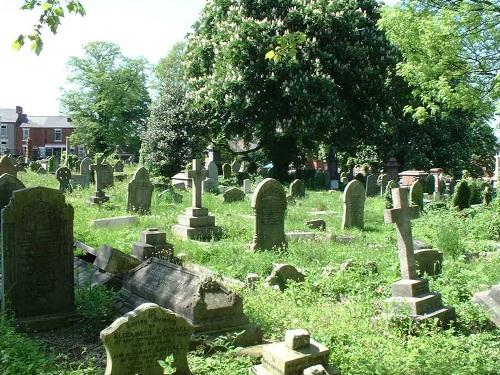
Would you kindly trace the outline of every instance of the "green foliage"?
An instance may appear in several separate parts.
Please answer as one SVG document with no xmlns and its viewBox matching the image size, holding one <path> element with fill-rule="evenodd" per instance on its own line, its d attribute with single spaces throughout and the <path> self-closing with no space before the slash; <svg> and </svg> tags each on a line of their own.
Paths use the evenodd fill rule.
<svg viewBox="0 0 500 375">
<path fill-rule="evenodd" d="M 71 57 L 68 62 L 70 73 L 68 79 L 68 85 L 63 91 L 61 100 L 62 110 L 71 117 L 76 127 L 71 137 L 74 142 L 83 145 L 89 153 L 103 152 L 112 153 L 118 145 L 124 150 L 134 154 L 138 154 L 140 143 L 140 135 L 144 128 L 149 112 L 148 108 L 150 101 L 147 85 L 147 62 L 142 58 L 133 59 L 124 56 L 118 46 L 109 42 L 92 42 L 84 46 L 84 57 Z"/>
<path fill-rule="evenodd" d="M 462 210 L 466 208 L 470 207 L 471 191 L 467 180 L 462 179 L 458 183 L 455 188 L 454 194 L 453 194 L 451 202 L 451 206 L 459 210 Z"/>
<path fill-rule="evenodd" d="M 61 22 L 65 15 L 65 11 L 83 16 L 85 15 L 85 9 L 79 0 L 47 0 L 43 1 L 37 0 L 23 0 L 24 4 L 21 6 L 21 10 L 36 10 L 40 12 L 37 23 L 35 24 L 31 33 L 29 34 L 20 34 L 13 44 L 13 49 L 18 50 L 24 46 L 27 38 L 30 42 L 32 51 L 38 55 L 42 52 L 43 46 L 42 32 L 44 27 L 48 27 L 53 34 L 56 34 Z"/>
<path fill-rule="evenodd" d="M 388 90 L 387 74 L 395 69 L 395 52 L 376 25 L 379 17 L 379 8 L 375 1 L 351 1 L 345 0 L 309 2 L 292 0 L 254 1 L 222 1 L 210 0 L 207 4 L 188 39 L 185 59 L 188 79 L 188 98 L 196 120 L 208 128 L 215 139 L 231 139 L 238 137 L 257 143 L 274 166 L 273 171 L 275 177 L 285 180 L 288 166 L 308 150 L 316 150 L 320 144 L 327 143 L 339 151 L 354 152 L 359 144 L 373 142 L 375 132 L 379 130 L 384 111 L 392 104 Z M 275 52 L 267 55 L 274 60 L 270 62 L 264 57 L 271 48 Z M 292 58 L 280 58 L 282 50 Z"/>
<path fill-rule="evenodd" d="M 481 179 L 477 179 L 469 178 L 467 180 L 470 190 L 470 204 L 478 204 L 482 203 L 484 189 L 486 185 Z"/>
<path fill-rule="evenodd" d="M 384 7 L 379 25 L 386 31 L 389 38 L 399 49 L 403 56 L 403 62 L 398 65 L 398 74 L 403 77 L 413 89 L 413 93 L 422 103 L 418 106 L 408 106 L 407 110 L 418 120 L 422 120 L 441 111 L 446 112 L 456 109 L 471 111 L 482 116 L 491 117 L 494 112 L 494 103 L 499 97 L 499 81 L 500 60 L 497 55 L 500 48 L 500 31 L 498 27 L 498 19 L 500 13 L 498 1 L 461 0 L 457 1 L 437 0 L 405 0 L 392 7 Z"/>
<path fill-rule="evenodd" d="M 425 192 L 429 194 L 433 194 L 435 192 L 435 188 L 436 176 L 429 174 L 426 179 L 425 190 Z"/>
<path fill-rule="evenodd" d="M 75 293 L 75 301 L 79 314 L 87 320 L 95 322 L 100 321 L 109 321 L 112 315 L 111 307 L 111 303 L 114 293 L 102 286 L 95 286 L 87 285 L 76 288 Z"/>
<path fill-rule="evenodd" d="M 156 83 L 159 93 L 152 106 L 147 128 L 142 137 L 141 160 L 153 175 L 170 177 L 177 173 L 183 168 L 194 158 L 200 157 L 202 152 L 209 141 L 203 134 L 202 129 L 194 122 L 190 116 L 186 100 L 186 83 L 182 63 L 184 56 L 184 45 L 179 43 L 173 47 L 166 57 L 162 59 L 155 69 Z"/>
<path fill-rule="evenodd" d="M 391 209 L 393 208 L 392 195 L 392 189 L 399 187 L 398 183 L 394 180 L 390 180 L 387 185 L 384 194 L 384 198 L 385 208 L 387 209 Z"/>
</svg>

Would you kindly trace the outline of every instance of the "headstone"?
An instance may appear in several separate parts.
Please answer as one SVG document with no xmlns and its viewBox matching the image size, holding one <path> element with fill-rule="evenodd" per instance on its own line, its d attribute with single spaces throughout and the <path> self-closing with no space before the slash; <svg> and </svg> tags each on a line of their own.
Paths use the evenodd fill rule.
<svg viewBox="0 0 500 375">
<path fill-rule="evenodd" d="M 208 174 L 208 178 L 213 179 L 218 181 L 218 168 L 216 163 L 214 162 L 216 161 L 211 160 L 207 165 L 206 169 L 207 169 Z"/>
<path fill-rule="evenodd" d="M 256 329 L 250 325 L 247 318 L 243 313 L 243 302 L 240 296 L 227 290 L 214 279 L 204 274 L 187 269 L 164 260 L 150 258 L 125 275 L 123 286 L 113 302 L 114 309 L 122 314 L 132 310 L 141 304 L 147 302 L 153 302 L 178 314 L 187 320 L 197 334 L 212 332 L 225 332 L 243 330 L 251 331 Z"/>
<path fill-rule="evenodd" d="M 366 196 L 369 197 L 373 197 L 379 195 L 379 187 L 377 186 L 378 176 L 374 174 L 369 174 L 371 175 L 366 176 Z"/>
<path fill-rule="evenodd" d="M 238 188 L 234 187 L 227 189 L 223 194 L 223 202 L 226 203 L 232 203 L 238 201 L 244 200 L 245 196 L 244 192 Z"/>
<path fill-rule="evenodd" d="M 11 158 L 7 155 L 3 155 L 0 159 L 0 175 L 2 175 L 6 173 L 13 176 L 17 178 L 17 174 L 18 170 L 14 164 Z"/>
<path fill-rule="evenodd" d="M 61 167 L 56 170 L 56 171 L 55 175 L 59 183 L 59 190 L 63 193 L 71 193 L 73 189 L 72 190 L 71 181 L 71 172 L 69 168 L 67 167 Z"/>
<path fill-rule="evenodd" d="M 186 239 L 209 240 L 218 238 L 221 234 L 221 228 L 215 225 L 215 217 L 208 214 L 208 209 L 202 207 L 202 182 L 208 172 L 202 168 L 202 159 L 193 159 L 193 169 L 187 172 L 188 177 L 192 180 L 192 207 L 186 209 L 184 214 L 179 216 L 178 223 L 172 227 L 173 231 L 180 236 Z"/>
<path fill-rule="evenodd" d="M 127 206 L 127 210 L 142 214 L 146 214 L 150 212 L 152 195 L 154 188 L 149 178 L 149 174 L 145 167 L 141 166 L 134 174 L 132 179 L 128 185 Z"/>
<path fill-rule="evenodd" d="M 289 190 L 289 194 L 294 198 L 301 198 L 305 197 L 305 185 L 303 181 L 299 179 L 295 179 L 290 185 Z"/>
<path fill-rule="evenodd" d="M 166 234 L 164 231 L 160 231 L 156 228 L 151 228 L 141 232 L 141 235 L 139 241 L 133 245 L 133 255 L 141 261 L 154 257 L 171 261 L 173 260 L 173 245 L 166 241 Z"/>
<path fill-rule="evenodd" d="M 191 375 L 187 359 L 192 329 L 184 318 L 168 310 L 151 303 L 145 303 L 124 316 L 117 319 L 107 328 L 100 332 L 100 337 L 106 349 L 107 361 L 105 375 L 164 375 L 164 370 L 158 362 L 173 354 L 173 364 L 176 369 L 175 375 Z"/>
<path fill-rule="evenodd" d="M 349 182 L 344 191 L 343 196 L 343 200 L 344 208 L 343 213 L 342 230 L 354 227 L 361 229 L 364 229 L 364 214 L 365 194 L 365 190 L 363 184 L 359 180 L 355 179 L 353 181 Z"/>
<path fill-rule="evenodd" d="M 232 174 L 236 175 L 240 170 L 241 165 L 239 161 L 236 158 L 231 165 L 231 170 Z"/>
<path fill-rule="evenodd" d="M 332 371 L 328 365 L 329 352 L 328 348 L 312 339 L 307 331 L 299 329 L 285 331 L 285 341 L 264 346 L 262 354 L 262 364 L 255 366 L 250 369 L 250 374 L 257 375 L 303 375 L 305 370 L 319 364 L 330 370 L 327 375 Z"/>
<path fill-rule="evenodd" d="M 105 218 L 92 220 L 92 224 L 96 227 L 118 227 L 126 225 L 133 225 L 138 223 L 138 217 L 136 216 L 121 216 L 119 217 Z"/>
<path fill-rule="evenodd" d="M 140 260 L 137 259 L 128 254 L 126 254 L 119 250 L 107 245 L 103 245 L 97 252 L 96 257 L 93 263 L 96 267 L 103 271 L 108 272 L 115 275 L 122 275 L 134 268 L 141 263 Z"/>
<path fill-rule="evenodd" d="M 433 194 L 435 192 L 436 188 L 436 180 L 435 175 L 431 174 L 429 174 L 426 179 L 425 186 L 425 192 L 429 194 Z"/>
<path fill-rule="evenodd" d="M 114 172 L 120 173 L 124 171 L 124 165 L 122 161 L 120 160 L 119 160 L 115 163 L 114 168 Z"/>
<path fill-rule="evenodd" d="M 232 166 L 227 163 L 224 163 L 222 167 L 223 175 L 223 179 L 227 179 L 231 178 L 232 172 L 231 167 Z"/>
<path fill-rule="evenodd" d="M 82 159 L 79 164 L 79 170 L 80 174 L 78 175 L 73 175 L 72 178 L 72 184 L 75 185 L 81 186 L 82 188 L 86 188 L 89 186 L 91 173 L 90 168 L 91 163 L 90 159 L 87 157 L 83 159 Z"/>
<path fill-rule="evenodd" d="M 14 191 L 24 189 L 25 185 L 19 180 L 15 177 L 9 174 L 5 173 L 0 176 L 0 210 L 7 206 L 8 202 L 9 203 Z M 0 222 L 1 224 L 1 219 Z"/>
<path fill-rule="evenodd" d="M 399 251 L 400 267 L 402 279 L 393 284 L 392 289 L 392 296 L 389 300 L 393 310 L 388 315 L 399 314 L 409 312 L 410 317 L 418 322 L 427 320 L 437 318 L 443 326 L 448 325 L 451 321 L 456 319 L 454 308 L 443 306 L 440 294 L 436 293 L 430 293 L 427 279 L 418 278 L 413 243 L 411 227 L 411 220 L 419 216 L 419 208 L 416 206 L 409 206 L 408 201 L 408 190 L 404 188 L 397 188 L 392 190 L 393 209 L 387 209 L 384 213 L 384 218 L 386 223 L 395 223 L 397 228 L 398 247 Z"/>
<path fill-rule="evenodd" d="M 386 190 L 387 185 L 389 182 L 389 178 L 387 174 L 380 174 L 378 180 L 378 184 L 380 188 L 380 196 L 383 196 Z"/>
<path fill-rule="evenodd" d="M 244 179 L 243 182 L 243 190 L 245 194 L 251 194 L 252 192 L 252 185 L 250 179 Z"/>
<path fill-rule="evenodd" d="M 28 329 L 41 330 L 51 329 L 71 322 L 75 317 L 73 278 L 73 207 L 65 203 L 64 195 L 59 191 L 43 187 L 36 187 L 14 191 L 10 202 L 2 211 L 2 273 L 3 279 L 2 308 L 8 307 L 14 314 L 17 324 Z"/>
<path fill-rule="evenodd" d="M 255 222 L 253 242 L 250 249 L 255 250 L 279 248 L 287 247 L 287 243 L 284 228 L 285 214 L 287 206 L 286 194 L 282 186 L 277 180 L 270 178 L 266 178 L 258 184 L 253 195 L 252 202 L 252 206 L 255 217 Z"/>
<path fill-rule="evenodd" d="M 424 276 L 425 273 L 429 276 L 436 276 L 440 275 L 442 271 L 443 255 L 441 251 L 434 249 L 425 248 L 423 249 L 415 249 L 414 251 L 417 270 L 419 276 Z"/>
<path fill-rule="evenodd" d="M 421 211 L 423 209 L 424 201 L 423 203 L 424 198 L 423 191 L 423 185 L 419 182 L 421 181 L 414 181 L 410 187 L 410 193 L 411 205 L 415 205 L 419 207 Z"/>
<path fill-rule="evenodd" d="M 101 174 L 102 180 L 102 189 L 106 189 L 114 186 L 114 176 L 113 167 L 109 164 L 107 162 L 102 164 L 102 172 L 101 170 L 102 176 Z"/>
<path fill-rule="evenodd" d="M 211 178 L 207 178 L 202 181 L 202 193 L 217 193 L 219 189 L 217 180 Z"/>
<path fill-rule="evenodd" d="M 106 179 L 106 168 L 103 162 L 103 158 L 101 157 L 96 158 L 96 163 L 91 165 L 91 170 L 92 168 L 95 178 L 95 186 L 96 190 L 95 191 L 94 196 L 90 197 L 89 201 L 94 204 L 100 204 L 109 200 L 109 197 L 105 195 L 104 188 L 105 187 L 104 182 Z"/>
<path fill-rule="evenodd" d="M 491 317 L 491 321 L 498 327 L 500 327 L 500 284 L 497 284 L 493 286 L 492 285 L 491 289 L 474 294 L 473 299 L 474 301 L 482 306 L 487 310 Z"/>
<path fill-rule="evenodd" d="M 271 286 L 275 286 L 282 291 L 286 289 L 289 282 L 292 281 L 297 283 L 305 281 L 305 276 L 303 272 L 295 267 L 289 264 L 274 264 L 273 269 L 270 276 L 267 277 L 266 280 Z"/>
</svg>

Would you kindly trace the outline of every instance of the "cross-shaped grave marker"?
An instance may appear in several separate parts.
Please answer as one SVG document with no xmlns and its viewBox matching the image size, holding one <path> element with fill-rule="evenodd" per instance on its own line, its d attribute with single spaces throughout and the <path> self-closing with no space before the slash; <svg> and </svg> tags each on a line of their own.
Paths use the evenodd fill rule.
<svg viewBox="0 0 500 375">
<path fill-rule="evenodd" d="M 193 159 L 193 169 L 188 171 L 187 172 L 188 178 L 191 178 L 193 180 L 192 187 L 192 206 L 196 208 L 202 208 L 202 182 L 207 176 L 208 172 L 203 168 L 203 164 L 201 159 Z"/>
<path fill-rule="evenodd" d="M 91 165 L 92 168 L 95 174 L 95 182 L 96 188 L 95 195 L 89 198 L 90 202 L 96 204 L 100 204 L 109 200 L 109 197 L 106 196 L 103 190 L 103 177 L 104 179 L 103 173 L 105 173 L 105 166 L 103 163 L 103 157 L 96 157 L 96 163 Z"/>
</svg>

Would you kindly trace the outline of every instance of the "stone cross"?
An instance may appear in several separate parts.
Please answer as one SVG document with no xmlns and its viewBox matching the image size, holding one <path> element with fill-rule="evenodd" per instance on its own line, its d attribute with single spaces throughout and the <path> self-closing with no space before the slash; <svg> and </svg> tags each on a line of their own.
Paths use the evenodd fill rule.
<svg viewBox="0 0 500 375">
<path fill-rule="evenodd" d="M 66 151 L 65 166 L 68 167 L 69 167 L 69 163 L 70 147 L 70 140 L 68 136 L 66 136 Z"/>
<path fill-rule="evenodd" d="M 31 138 L 28 138 L 26 142 L 26 153 L 25 162 L 28 163 L 30 162 L 33 156 L 33 143 Z"/>
<path fill-rule="evenodd" d="M 403 279 L 413 279 L 417 278 L 416 266 L 411 228 L 411 220 L 419 217 L 419 206 L 409 206 L 408 201 L 408 190 L 404 188 L 396 188 L 391 190 L 394 209 L 385 210 L 384 215 L 385 223 L 395 223 L 397 227 L 398 244 L 401 273 Z"/>
<path fill-rule="evenodd" d="M 203 163 L 202 159 L 193 159 L 193 169 L 188 171 L 187 172 L 188 178 L 191 178 L 193 182 L 192 185 L 192 206 L 196 208 L 202 208 L 202 182 L 207 176 L 207 171 L 203 167 Z"/>
<path fill-rule="evenodd" d="M 103 175 L 105 167 L 103 163 L 103 158 L 101 157 L 96 157 L 96 162 L 93 166 L 95 173 L 95 177 L 96 191 L 102 191 L 103 189 Z"/>
</svg>

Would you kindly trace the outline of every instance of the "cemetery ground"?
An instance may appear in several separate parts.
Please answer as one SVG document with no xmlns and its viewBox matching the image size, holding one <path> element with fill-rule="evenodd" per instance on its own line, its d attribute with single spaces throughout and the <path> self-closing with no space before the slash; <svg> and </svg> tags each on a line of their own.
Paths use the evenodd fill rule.
<svg viewBox="0 0 500 375">
<path fill-rule="evenodd" d="M 88 197 L 92 195 L 92 188 L 74 191 L 65 198 L 75 209 L 74 238 L 96 248 L 106 243 L 128 253 L 144 228 L 158 228 L 167 232 L 167 241 L 174 244 L 175 254 L 186 253 L 186 262 L 202 265 L 211 269 L 218 275 L 243 281 L 248 273 L 257 273 L 262 280 L 270 273 L 274 263 L 289 263 L 306 271 L 306 281 L 299 284 L 291 283 L 284 292 L 266 286 L 262 281 L 253 288 L 231 286 L 244 298 L 244 309 L 251 322 L 261 326 L 266 340 L 282 341 L 285 329 L 300 328 L 307 329 L 315 339 L 330 348 L 330 363 L 344 374 L 500 374 L 500 330 L 491 323 L 486 314 L 471 301 L 472 294 L 499 282 L 500 269 L 499 226 L 500 203 L 498 197 L 491 208 L 479 208 L 455 213 L 434 205 L 413 222 L 413 236 L 443 251 L 445 260 L 441 277 L 429 278 L 431 290 L 441 293 L 445 304 L 456 307 L 458 322 L 452 329 L 442 330 L 430 324 L 416 328 L 406 319 L 390 323 L 381 318 L 386 299 L 391 295 L 391 284 L 400 278 L 395 227 L 383 223 L 384 198 L 367 198 L 365 209 L 365 230 L 341 231 L 342 210 L 341 193 L 307 191 L 307 197 L 288 207 L 285 224 L 286 231 L 309 231 L 304 222 L 313 219 L 325 219 L 327 232 L 318 231 L 315 240 L 290 240 L 287 251 L 248 252 L 252 240 L 254 220 L 249 197 L 239 203 L 223 204 L 221 195 L 204 194 L 204 203 L 224 231 L 220 241 L 204 243 L 179 239 L 169 230 L 179 214 L 191 203 L 191 192 L 181 192 L 184 203 L 173 203 L 168 196 L 158 198 L 159 191 L 154 191 L 151 215 L 140 216 L 138 224 L 116 228 L 97 228 L 91 225 L 91 220 L 126 215 L 126 182 L 115 182 L 115 186 L 107 191 L 110 201 L 100 206 L 87 204 Z M 113 321 L 114 317 L 109 308 L 113 293 L 103 288 L 80 287 L 76 289 L 76 299 L 81 321 L 76 325 L 49 333 L 28 335 L 15 332 L 5 319 L 0 320 L 0 374 L 103 374 L 105 365 L 105 354 L 98 333 Z M 259 360 L 239 355 L 229 340 L 220 340 L 213 345 L 201 346 L 190 352 L 188 359 L 193 374 L 248 374 L 248 368 Z M 55 176 L 19 173 L 18 178 L 27 186 L 45 186 L 57 188 Z"/>
</svg>

